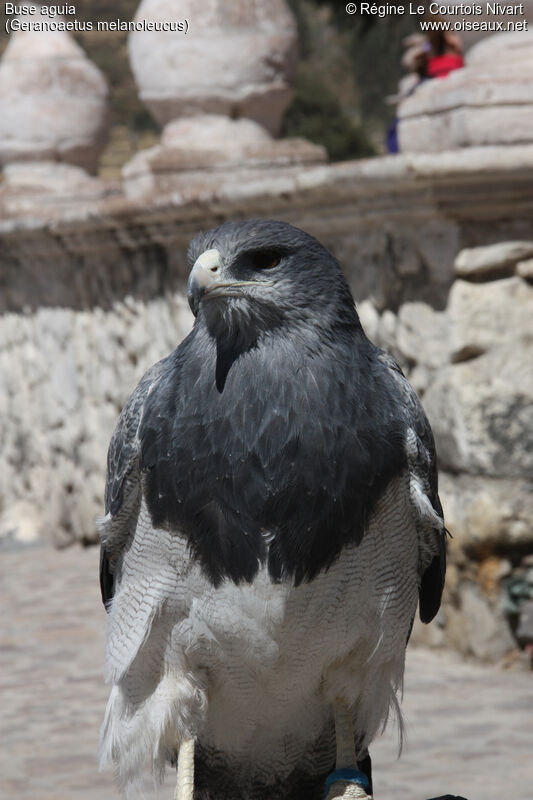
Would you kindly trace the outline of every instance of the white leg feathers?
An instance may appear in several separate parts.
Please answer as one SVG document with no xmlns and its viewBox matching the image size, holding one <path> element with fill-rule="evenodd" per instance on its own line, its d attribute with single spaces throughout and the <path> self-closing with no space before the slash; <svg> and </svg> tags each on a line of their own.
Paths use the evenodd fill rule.
<svg viewBox="0 0 533 800">
<path fill-rule="evenodd" d="M 177 769 L 177 780 L 175 796 L 174 800 L 193 800 L 194 790 L 194 753 L 195 743 L 193 738 L 187 738 L 182 740 L 179 746 Z"/>
</svg>

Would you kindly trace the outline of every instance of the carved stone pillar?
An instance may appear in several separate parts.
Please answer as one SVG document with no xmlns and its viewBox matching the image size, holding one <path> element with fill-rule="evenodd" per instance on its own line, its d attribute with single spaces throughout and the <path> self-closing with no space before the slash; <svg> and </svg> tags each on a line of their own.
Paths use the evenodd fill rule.
<svg viewBox="0 0 533 800">
<path fill-rule="evenodd" d="M 94 173 L 106 139 L 108 124 L 108 90 L 105 78 L 68 33 L 60 31 L 22 30 L 12 33 L 0 65 L 0 165 L 4 170 L 4 192 L 10 188 L 22 193 L 31 189 L 61 193 L 78 191 L 84 185 L 97 183 L 86 173 Z M 20 17 L 31 24 L 50 21 L 50 17 L 42 15 Z"/>
<path fill-rule="evenodd" d="M 284 113 L 291 99 L 291 81 L 297 61 L 297 34 L 295 21 L 284 0 L 264 4 L 249 0 L 208 0 L 200 6 L 193 0 L 142 0 L 135 19 L 161 23 L 188 20 L 188 32 L 152 31 L 132 32 L 129 38 L 130 59 L 141 98 L 158 121 L 165 126 L 160 145 L 138 153 L 124 168 L 125 191 L 131 198 L 153 193 L 195 193 L 219 185 L 221 181 L 251 179 L 263 176 L 265 168 L 291 170 L 304 163 L 315 163 L 325 160 L 324 150 L 300 139 L 277 141 L 272 137 L 279 133 Z"/>
</svg>

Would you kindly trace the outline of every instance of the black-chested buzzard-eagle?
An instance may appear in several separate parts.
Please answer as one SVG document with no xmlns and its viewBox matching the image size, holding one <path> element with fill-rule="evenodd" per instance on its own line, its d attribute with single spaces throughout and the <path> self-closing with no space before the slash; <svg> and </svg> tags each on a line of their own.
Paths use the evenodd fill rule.
<svg viewBox="0 0 533 800">
<path fill-rule="evenodd" d="M 112 687 L 101 735 L 101 761 L 115 761 L 127 788 L 136 781 L 146 761 L 162 772 L 166 761 L 178 761 L 178 798 L 203 800 L 320 800 L 329 774 L 330 796 L 349 796 L 352 789 L 372 791 L 367 747 L 385 722 L 403 675 L 405 650 L 418 602 L 423 622 L 431 620 L 439 608 L 445 571 L 445 537 L 431 430 L 419 402 L 395 361 L 366 339 L 339 264 L 317 240 L 284 222 L 254 220 L 227 224 L 197 236 L 190 246 L 189 300 L 196 318 L 192 332 L 175 350 L 146 373 L 123 410 L 109 448 L 105 516 L 101 521 L 101 587 L 109 615 L 106 664 Z"/>
</svg>

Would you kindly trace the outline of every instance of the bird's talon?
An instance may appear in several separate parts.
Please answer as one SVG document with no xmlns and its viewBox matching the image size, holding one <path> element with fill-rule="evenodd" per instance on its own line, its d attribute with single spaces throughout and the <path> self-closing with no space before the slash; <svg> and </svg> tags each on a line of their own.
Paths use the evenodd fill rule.
<svg viewBox="0 0 533 800">
<path fill-rule="evenodd" d="M 326 789 L 324 800 L 332 800 L 335 798 L 343 798 L 343 800 L 372 800 L 372 797 L 368 793 L 370 785 L 367 776 L 357 768 L 348 768 L 335 769 L 327 778 L 325 783 Z"/>
<path fill-rule="evenodd" d="M 359 784 L 342 781 L 336 781 L 330 788 L 323 800 L 372 800 L 372 796 L 367 793 L 365 788 Z"/>
</svg>

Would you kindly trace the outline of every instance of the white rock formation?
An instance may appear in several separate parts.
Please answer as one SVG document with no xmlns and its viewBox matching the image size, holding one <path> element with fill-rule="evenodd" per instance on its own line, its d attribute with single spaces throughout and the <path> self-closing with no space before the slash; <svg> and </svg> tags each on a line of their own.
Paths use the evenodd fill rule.
<svg viewBox="0 0 533 800">
<path fill-rule="evenodd" d="M 425 407 L 432 423 L 442 465 L 454 472 L 464 472 L 476 475 L 519 478 L 533 473 L 533 364 L 526 351 L 513 345 L 496 348 L 474 359 L 453 365 L 441 371 L 424 396 Z"/>
<path fill-rule="evenodd" d="M 440 486 L 440 494 L 446 513 L 446 523 L 454 538 L 450 546 L 452 557 L 460 547 L 469 557 L 480 560 L 492 552 L 500 552 L 531 548 L 533 541 L 533 530 L 530 522 L 533 517 L 533 486 L 531 482 L 523 479 L 490 478 L 485 476 L 457 475 L 452 476 L 446 473 L 441 473 Z"/>
<path fill-rule="evenodd" d="M 223 0 L 207 0 L 200 5 L 194 0 L 142 0 L 135 19 L 163 22 L 188 19 L 189 33 L 165 31 L 131 32 L 129 39 L 130 60 L 142 99 L 159 122 L 165 124 L 178 117 L 202 113 L 222 114 L 234 118 L 246 117 L 255 120 L 275 135 L 279 130 L 283 114 L 291 98 L 290 82 L 297 60 L 297 33 L 294 19 L 284 0 L 274 0 L 269 3 L 259 3 L 254 0 L 238 0 L 228 3 Z"/>
<path fill-rule="evenodd" d="M 495 244 L 464 249 L 458 255 L 454 263 L 455 275 L 467 279 L 490 279 L 491 276 L 500 274 L 505 271 L 511 273 L 516 262 L 533 256 L 533 241 L 506 241 Z"/>
<path fill-rule="evenodd" d="M 452 361 L 458 362 L 473 358 L 495 348 L 506 347 L 526 351 L 529 342 L 533 342 L 533 288 L 517 276 L 505 279 L 481 283 L 473 283 L 461 280 L 455 281 L 450 292 L 446 317 L 447 316 L 450 334 L 449 349 Z"/>
<path fill-rule="evenodd" d="M 34 31 L 13 32 L 0 64 L 0 165 L 18 161 L 61 161 L 81 167 L 89 171 L 95 171 L 98 158 L 104 146 L 108 119 L 108 91 L 106 81 L 99 69 L 90 62 L 82 50 L 68 33 L 59 31 Z M 41 14 L 23 18 L 33 22 L 50 21 L 50 17 Z"/>
<path fill-rule="evenodd" d="M 401 306 L 398 314 L 397 337 L 397 346 L 404 358 L 410 363 L 415 363 L 429 369 L 438 369 L 448 361 L 449 355 L 449 329 L 448 318 L 445 313 L 436 311 L 430 305 L 420 302 L 405 303 Z"/>
<path fill-rule="evenodd" d="M 404 152 L 437 152 L 459 148 L 479 146 L 529 144 L 533 142 L 533 31 L 498 34 L 484 40 L 472 48 L 467 57 L 467 67 L 453 72 L 445 78 L 431 80 L 422 85 L 400 105 L 398 112 L 400 150 Z"/>
<path fill-rule="evenodd" d="M 517 276 L 481 283 L 473 283 L 462 280 L 455 281 L 450 292 L 446 313 L 448 319 L 450 364 L 438 370 L 424 398 L 425 407 L 433 425 L 442 464 L 453 472 L 504 478 L 530 479 L 533 474 L 533 364 L 530 351 L 533 338 L 533 286 Z M 470 251 L 475 259 L 476 250 L 462 252 L 457 260 L 466 263 Z M 519 249 L 515 248 L 515 260 L 519 259 Z"/>
</svg>

